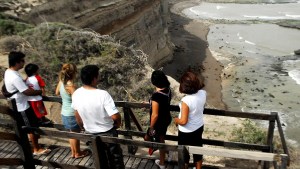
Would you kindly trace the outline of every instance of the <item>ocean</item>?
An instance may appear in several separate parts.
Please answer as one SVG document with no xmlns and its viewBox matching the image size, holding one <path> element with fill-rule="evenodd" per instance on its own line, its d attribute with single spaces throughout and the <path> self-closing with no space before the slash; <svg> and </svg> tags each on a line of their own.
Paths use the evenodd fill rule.
<svg viewBox="0 0 300 169">
<path fill-rule="evenodd" d="M 222 76 L 222 91 L 224 103 L 228 106 L 228 110 L 238 111 L 263 113 L 278 112 L 288 141 L 296 145 L 300 145 L 300 56 L 295 55 L 294 51 L 300 49 L 300 29 L 295 29 L 282 27 L 272 23 L 269 21 L 284 20 L 300 20 L 300 1 L 275 1 L 270 4 L 264 4 L 206 3 L 183 10 L 183 13 L 191 19 L 200 20 L 206 19 L 215 20 L 227 20 L 229 24 L 215 24 L 210 27 L 210 31 L 207 37 L 210 50 L 215 58 L 223 64 L 224 68 Z M 256 20 L 256 22 L 243 22 L 248 20 Z M 268 124 L 261 123 L 263 126 Z M 236 24 L 239 22 L 244 24 Z"/>
</svg>

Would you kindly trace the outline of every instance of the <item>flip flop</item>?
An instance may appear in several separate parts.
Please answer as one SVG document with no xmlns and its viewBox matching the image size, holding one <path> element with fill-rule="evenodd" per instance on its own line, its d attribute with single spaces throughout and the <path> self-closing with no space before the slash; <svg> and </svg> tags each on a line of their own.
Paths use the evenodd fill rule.
<svg viewBox="0 0 300 169">
<path fill-rule="evenodd" d="M 45 155 L 51 152 L 51 150 L 49 149 L 44 149 L 43 151 L 39 152 L 34 152 L 33 155 L 36 156 L 41 155 Z"/>
<path fill-rule="evenodd" d="M 84 150 L 82 155 L 81 155 L 77 157 L 73 157 L 76 159 L 83 158 L 90 155 L 90 151 L 86 150 Z"/>
</svg>

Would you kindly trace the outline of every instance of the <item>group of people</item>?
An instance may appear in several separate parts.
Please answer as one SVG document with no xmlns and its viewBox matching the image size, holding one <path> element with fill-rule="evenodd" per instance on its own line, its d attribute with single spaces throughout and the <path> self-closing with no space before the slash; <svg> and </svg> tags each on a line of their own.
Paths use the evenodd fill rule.
<svg viewBox="0 0 300 169">
<path fill-rule="evenodd" d="M 80 132 L 83 130 L 87 133 L 95 135 L 118 137 L 117 130 L 121 124 L 121 116 L 117 109 L 111 96 L 108 92 L 97 88 L 99 80 L 99 67 L 95 65 L 86 65 L 81 69 L 80 76 L 83 85 L 77 89 L 75 84 L 77 71 L 76 65 L 69 63 L 63 65 L 59 75 L 59 79 L 55 93 L 61 96 L 62 100 L 61 116 L 64 127 L 71 132 Z M 11 98 L 16 99 L 17 109 L 19 113 L 18 118 L 22 120 L 23 125 L 34 127 L 39 127 L 40 122 L 45 120 L 45 116 L 47 112 L 43 104 L 41 95 L 45 95 L 45 84 L 38 72 L 38 66 L 34 64 L 26 64 L 25 71 L 28 77 L 24 80 L 18 71 L 24 67 L 25 63 L 25 55 L 21 52 L 10 52 L 8 56 L 9 64 L 9 68 L 5 71 L 4 82 L 8 92 L 12 93 L 18 91 Z M 178 144 L 183 145 L 202 146 L 202 135 L 204 126 L 203 119 L 203 112 L 206 99 L 206 93 L 203 89 L 204 85 L 195 73 L 188 71 L 182 75 L 179 81 L 180 83 L 179 91 L 185 95 L 179 104 L 180 110 L 179 116 L 173 120 L 178 127 Z M 151 80 L 156 89 L 149 100 L 150 106 L 150 125 L 144 138 L 147 141 L 152 141 L 164 143 L 167 129 L 172 121 L 172 117 L 170 113 L 170 106 L 172 95 L 170 84 L 166 75 L 161 70 L 156 70 L 152 73 Z M 125 168 L 123 160 L 122 149 L 118 144 L 103 144 L 104 148 L 100 152 L 106 155 L 110 168 Z M 80 141 L 76 139 L 70 139 L 71 157 L 76 158 L 81 158 L 87 156 L 89 151 L 80 151 Z M 38 143 L 38 136 L 30 132 L 29 137 L 32 143 L 34 155 L 49 153 L 51 150 L 41 148 Z M 164 169 L 166 152 L 162 148 L 159 152 L 159 159 L 154 162 L 159 168 Z M 202 155 L 192 155 L 196 169 L 200 169 L 202 165 Z M 189 163 L 189 156 L 187 153 L 185 164 Z M 149 148 L 149 153 L 151 156 L 152 152 Z"/>
<path fill-rule="evenodd" d="M 203 81 L 200 80 L 196 74 L 190 71 L 186 71 L 179 80 L 180 84 L 179 88 L 179 92 L 185 94 L 180 103 L 179 102 L 180 112 L 178 118 L 174 118 L 174 122 L 178 127 L 178 144 L 183 145 L 202 146 L 202 136 L 204 127 L 203 116 L 204 107 L 206 102 L 206 92 L 207 91 L 203 90 L 204 85 Z M 151 80 L 152 83 L 155 87 L 155 92 L 153 93 L 149 102 L 150 104 L 150 126 L 146 134 L 144 139 L 147 141 L 154 141 L 162 143 L 165 143 L 165 138 L 168 127 L 172 120 L 170 112 L 170 104 L 172 95 L 169 82 L 166 75 L 160 70 L 156 70 L 152 73 Z M 155 164 L 161 169 L 165 169 L 165 160 L 166 152 L 162 148 L 159 152 L 160 156 L 158 160 L 155 160 Z M 196 169 L 201 169 L 203 156 L 194 154 L 193 159 Z M 185 159 L 186 167 L 187 169 L 190 158 L 189 154 L 185 154 Z M 152 154 L 151 149 L 149 149 L 149 154 Z"/>
</svg>

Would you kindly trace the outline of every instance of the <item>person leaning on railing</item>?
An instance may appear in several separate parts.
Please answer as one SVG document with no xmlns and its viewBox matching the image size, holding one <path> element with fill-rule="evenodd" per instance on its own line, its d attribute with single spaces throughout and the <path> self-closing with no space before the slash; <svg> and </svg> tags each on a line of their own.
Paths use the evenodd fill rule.
<svg viewBox="0 0 300 169">
<path fill-rule="evenodd" d="M 8 56 L 9 64 L 9 68 L 5 71 L 4 80 L 5 86 L 7 91 L 11 93 L 15 93 L 10 98 L 16 100 L 16 104 L 18 113 L 16 114 L 16 118 L 18 118 L 18 121 L 23 123 L 19 125 L 25 126 L 23 125 L 30 127 L 39 127 L 38 121 L 39 121 L 34 112 L 32 108 L 29 106 L 28 101 L 28 96 L 35 96 L 40 95 L 42 94 L 42 90 L 34 90 L 28 87 L 25 83 L 22 77 L 18 71 L 24 67 L 25 63 L 25 54 L 21 52 L 19 52 L 11 51 Z M 38 141 L 38 135 L 32 134 L 34 133 L 29 133 L 29 137 L 32 142 L 33 148 L 33 155 L 37 155 L 46 154 L 50 152 L 50 150 L 48 149 L 43 149 L 39 146 Z"/>
<path fill-rule="evenodd" d="M 73 93 L 72 98 L 72 107 L 75 111 L 76 120 L 80 127 L 84 128 L 85 132 L 89 134 L 114 137 L 119 137 L 116 129 L 120 127 L 121 123 L 121 116 L 116 107 L 114 102 L 112 98 L 108 92 L 104 90 L 98 89 L 97 86 L 99 79 L 99 68 L 95 65 L 87 65 L 81 69 L 81 79 L 83 86 L 79 88 Z M 122 150 L 119 144 L 114 144 L 110 143 L 105 145 L 105 149 L 101 148 L 100 151 L 102 157 L 107 156 L 109 163 L 110 167 L 116 169 L 125 169 L 123 158 Z"/>
<path fill-rule="evenodd" d="M 178 118 L 174 119 L 175 124 L 178 125 L 178 144 L 180 145 L 203 146 L 202 137 L 204 127 L 203 114 L 204 108 L 206 101 L 206 91 L 202 89 L 204 86 L 203 81 L 198 78 L 197 75 L 192 72 L 185 72 L 180 79 L 180 83 L 179 92 L 186 94 L 181 100 L 180 105 L 179 103 L 180 111 Z M 196 169 L 201 169 L 203 156 L 195 154 L 193 156 L 194 162 Z M 188 153 L 187 155 L 185 163 L 189 164 L 189 157 Z"/>
</svg>

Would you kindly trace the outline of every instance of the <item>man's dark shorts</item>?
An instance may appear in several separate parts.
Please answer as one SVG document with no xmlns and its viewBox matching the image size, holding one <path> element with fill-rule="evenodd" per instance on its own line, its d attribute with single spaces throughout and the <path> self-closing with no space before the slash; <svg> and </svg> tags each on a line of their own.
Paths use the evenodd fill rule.
<svg viewBox="0 0 300 169">
<path fill-rule="evenodd" d="M 21 126 L 34 127 L 39 127 L 39 125 L 38 120 L 39 120 L 36 116 L 32 108 L 30 107 L 24 111 L 20 112 L 17 112 L 16 117 L 19 123 L 21 123 Z"/>
</svg>

